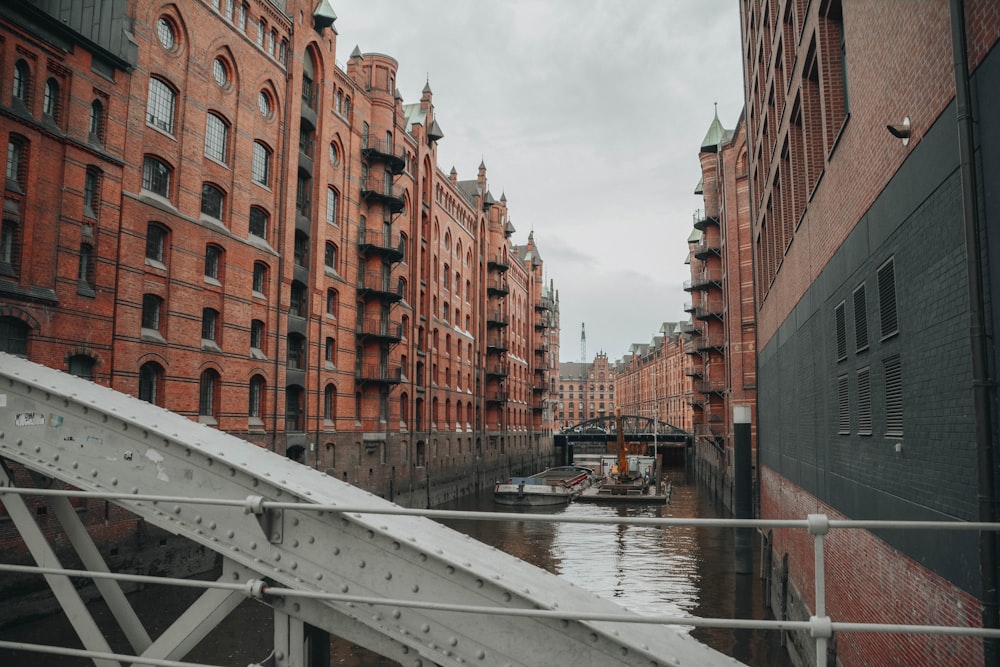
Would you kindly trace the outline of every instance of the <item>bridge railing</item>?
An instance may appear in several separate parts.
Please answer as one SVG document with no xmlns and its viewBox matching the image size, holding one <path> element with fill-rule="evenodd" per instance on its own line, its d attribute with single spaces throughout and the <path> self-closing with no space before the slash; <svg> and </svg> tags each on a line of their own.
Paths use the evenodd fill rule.
<svg viewBox="0 0 1000 667">
<path fill-rule="evenodd" d="M 249 597 L 307 598 L 392 608 L 411 608 L 455 613 L 587 621 L 597 621 L 748 630 L 806 631 L 815 640 L 816 664 L 825 664 L 827 645 L 835 632 L 881 633 L 956 636 L 1000 640 L 1000 629 L 978 627 L 899 623 L 838 622 L 827 614 L 826 537 L 831 530 L 869 530 L 1000 531 L 1000 523 L 832 519 L 824 514 L 810 514 L 801 519 L 731 519 L 575 516 L 505 512 L 481 512 L 360 505 L 355 506 L 269 501 L 260 496 L 228 499 L 224 498 L 93 492 L 64 489 L 0 487 L 0 502 L 5 494 L 91 498 L 111 501 L 125 499 L 156 503 L 207 505 L 241 508 L 245 514 L 261 515 L 270 510 L 314 511 L 319 513 L 418 516 L 439 520 L 447 519 L 620 525 L 639 526 L 780 529 L 805 529 L 813 536 L 814 564 L 814 612 L 808 621 L 707 618 L 671 615 L 630 615 L 614 613 L 575 613 L 569 610 L 512 608 L 319 592 L 273 586 L 262 580 L 251 579 L 230 583 L 70 569 L 0 564 L 0 571 L 115 580 L 153 584 L 242 591 Z M 137 657 L 0 640 L 0 648 L 133 662 Z M 143 658 L 140 663 L 170 667 L 213 667 L 194 663 Z"/>
</svg>

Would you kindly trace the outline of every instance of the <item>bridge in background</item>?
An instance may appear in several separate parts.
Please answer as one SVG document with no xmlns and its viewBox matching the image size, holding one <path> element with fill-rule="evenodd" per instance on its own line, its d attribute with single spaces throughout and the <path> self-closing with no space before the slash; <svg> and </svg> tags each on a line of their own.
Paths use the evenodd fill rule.
<svg viewBox="0 0 1000 667">
<path fill-rule="evenodd" d="M 620 419 L 624 440 L 630 448 L 630 453 L 654 454 L 654 449 L 663 456 L 665 467 L 685 465 L 688 452 L 694 441 L 694 435 L 669 423 L 638 415 L 622 415 Z M 616 452 L 619 419 L 613 416 L 604 416 L 584 421 L 564 429 L 553 436 L 556 449 L 567 452 L 571 449 L 576 453 L 585 452 Z M 637 451 L 637 445 L 643 451 Z"/>
<path fill-rule="evenodd" d="M 275 650 L 266 665 L 293 667 L 309 664 L 310 642 L 320 647 L 327 631 L 406 665 L 645 665 L 733 665 L 738 663 L 684 635 L 648 622 L 555 576 L 423 517 L 391 514 L 396 505 L 279 455 L 134 398 L 22 359 L 0 353 L 0 457 L 31 470 L 40 488 L 36 492 L 49 503 L 139 659 L 114 653 L 80 598 L 7 471 L 0 478 L 0 499 L 98 667 L 115 667 L 124 663 L 175 665 L 242 600 L 253 596 L 274 609 Z M 65 496 L 56 490 L 65 484 L 109 500 L 155 525 L 223 555 L 223 574 L 216 587 L 205 591 L 160 637 L 150 638 Z M 681 433 L 656 433 L 668 445 Z"/>
</svg>

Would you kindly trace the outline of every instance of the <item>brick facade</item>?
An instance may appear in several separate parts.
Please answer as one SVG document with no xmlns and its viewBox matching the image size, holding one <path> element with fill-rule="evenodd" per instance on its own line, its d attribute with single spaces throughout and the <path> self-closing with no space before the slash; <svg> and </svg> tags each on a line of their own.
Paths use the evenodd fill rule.
<svg viewBox="0 0 1000 667">
<path fill-rule="evenodd" d="M 437 143 L 443 139 L 428 84 L 417 102 L 405 104 L 395 85 L 398 63 L 389 55 L 354 53 L 344 67 L 335 62 L 337 32 L 306 1 L 192 2 L 176 5 L 105 0 L 94 11 L 116 11 L 138 46 L 58 28 L 59 18 L 7 8 L 0 18 L 0 132 L 22 153 L 5 190 L 3 257 L 0 262 L 0 325 L 4 348 L 156 403 L 394 499 L 434 480 L 454 480 L 550 455 L 558 341 L 558 300 L 552 285 L 543 285 L 543 263 L 532 236 L 524 246 L 514 246 L 506 196 L 493 198 L 484 164 L 469 181 L 437 168 Z M 50 77 L 59 83 L 58 103 L 49 114 L 45 84 Z M 28 68 L 31 82 L 14 95 L 21 76 L 19 68 Z M 90 110 L 99 107 L 97 132 L 90 131 Z"/>
</svg>

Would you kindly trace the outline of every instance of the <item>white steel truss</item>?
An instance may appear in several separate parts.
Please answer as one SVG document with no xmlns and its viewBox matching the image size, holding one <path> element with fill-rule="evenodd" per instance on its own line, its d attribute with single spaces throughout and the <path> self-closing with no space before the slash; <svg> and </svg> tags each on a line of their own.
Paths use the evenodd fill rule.
<svg viewBox="0 0 1000 667">
<path fill-rule="evenodd" d="M 165 633 L 151 639 L 114 581 L 105 579 L 99 588 L 138 657 L 132 664 L 167 664 L 179 660 L 249 593 L 275 609 L 275 651 L 267 663 L 276 667 L 299 667 L 306 659 L 305 624 L 334 634 L 405 665 L 515 665 L 572 664 L 577 667 L 613 665 L 731 665 L 740 664 L 681 633 L 652 624 L 628 622 L 635 615 L 562 579 L 423 517 L 374 513 L 396 507 L 387 501 L 262 448 L 121 393 L 0 352 L 0 456 L 32 470 L 43 488 L 53 480 L 102 495 L 155 525 L 225 555 L 222 582 L 246 582 L 242 590 L 208 589 Z M 65 574 L 45 575 L 84 644 L 100 667 L 120 666 Z M 0 495 L 38 565 L 59 568 L 57 558 L 17 493 Z M 65 498 L 47 497 L 89 572 L 102 573 L 108 568 Z M 189 503 L 148 500 L 144 496 L 198 497 L 209 502 Z M 357 603 L 337 596 L 387 601 L 383 607 Z M 483 613 L 455 613 L 455 605 L 484 609 Z M 518 615 L 516 611 L 548 610 L 548 615 Z M 287 596 L 268 594 L 269 589 L 295 592 Z M 516 613 L 485 615 L 492 608 Z M 0 483 L 9 488 L 12 480 L 4 474 Z"/>
</svg>

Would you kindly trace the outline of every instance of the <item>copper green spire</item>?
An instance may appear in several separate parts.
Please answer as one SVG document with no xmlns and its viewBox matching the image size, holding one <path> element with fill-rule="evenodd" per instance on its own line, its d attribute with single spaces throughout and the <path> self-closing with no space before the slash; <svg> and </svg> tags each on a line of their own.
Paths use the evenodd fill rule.
<svg viewBox="0 0 1000 667">
<path fill-rule="evenodd" d="M 725 131 L 718 117 L 717 104 L 715 102 L 715 116 L 701 144 L 701 150 L 714 152 L 724 135 Z"/>
</svg>

